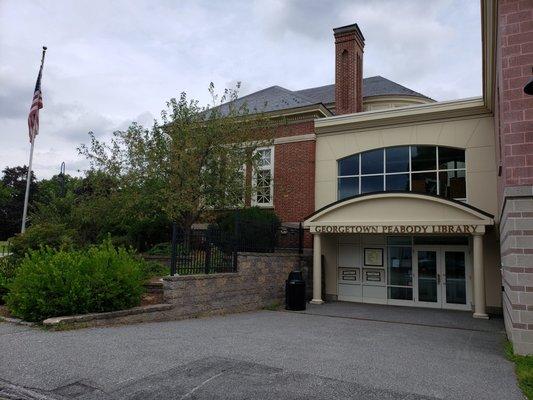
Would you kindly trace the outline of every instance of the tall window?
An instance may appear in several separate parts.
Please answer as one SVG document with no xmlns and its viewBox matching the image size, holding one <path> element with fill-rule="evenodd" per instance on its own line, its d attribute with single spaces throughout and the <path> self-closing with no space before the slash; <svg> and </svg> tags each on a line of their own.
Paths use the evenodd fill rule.
<svg viewBox="0 0 533 400">
<path fill-rule="evenodd" d="M 253 174 L 253 183 L 255 190 L 253 198 L 253 204 L 258 206 L 269 207 L 273 207 L 273 186 L 274 164 L 274 147 L 266 147 L 255 150 L 258 154 L 258 162 Z"/>
<path fill-rule="evenodd" d="M 338 200 L 356 195 L 373 192 L 388 191 L 408 191 L 438 195 L 447 198 L 466 201 L 466 175 L 465 150 L 438 146 L 416 145 L 418 146 L 402 146 L 377 149 L 357 154 L 338 160 Z"/>
</svg>

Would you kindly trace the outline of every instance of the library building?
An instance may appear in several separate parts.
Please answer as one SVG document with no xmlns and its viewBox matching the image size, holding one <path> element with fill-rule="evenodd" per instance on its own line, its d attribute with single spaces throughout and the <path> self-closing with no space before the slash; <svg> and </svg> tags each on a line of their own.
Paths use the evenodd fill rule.
<svg viewBox="0 0 533 400">
<path fill-rule="evenodd" d="M 335 84 L 298 90 L 272 86 L 237 100 L 283 121 L 271 146 L 261 148 L 262 168 L 247 175 L 254 176 L 258 191 L 249 204 L 273 209 L 286 226 L 298 226 L 301 221 L 306 229 L 305 246 L 313 255 L 313 304 L 338 301 L 458 310 L 472 313 L 473 318 L 489 318 L 493 315 L 503 315 L 508 336 L 518 353 L 533 353 L 533 105 L 531 3 L 514 1 L 507 3 L 483 0 L 481 4 L 481 96 L 441 102 L 382 76 L 363 77 L 365 38 L 359 26 L 355 24 L 333 28 Z"/>
</svg>

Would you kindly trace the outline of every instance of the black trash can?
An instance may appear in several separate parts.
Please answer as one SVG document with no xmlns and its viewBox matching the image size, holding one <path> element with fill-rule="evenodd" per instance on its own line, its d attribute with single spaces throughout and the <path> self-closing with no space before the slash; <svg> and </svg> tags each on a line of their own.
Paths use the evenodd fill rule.
<svg viewBox="0 0 533 400">
<path fill-rule="evenodd" d="M 300 271 L 294 271 L 289 273 L 288 279 L 286 281 L 286 309 L 295 311 L 306 310 L 306 285 L 303 279 Z"/>
</svg>

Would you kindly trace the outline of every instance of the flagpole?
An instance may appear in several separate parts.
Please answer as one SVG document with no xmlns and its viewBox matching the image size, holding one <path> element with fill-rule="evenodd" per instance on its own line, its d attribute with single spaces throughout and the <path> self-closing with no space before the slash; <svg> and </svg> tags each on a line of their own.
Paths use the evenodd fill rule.
<svg viewBox="0 0 533 400">
<path fill-rule="evenodd" d="M 31 142 L 29 162 L 27 176 L 26 188 L 25 195 L 22 220 L 21 231 L 22 235 L 26 229 L 27 213 L 29 198 L 30 189 L 32 173 L 32 167 L 34 148 L 35 140 L 37 135 L 36 131 L 34 135 L 30 135 Z M 47 47 L 43 46 L 43 50 L 42 54 L 41 65 L 39 70 L 38 81 L 39 86 L 40 82 Z"/>
<path fill-rule="evenodd" d="M 34 148 L 35 138 L 31 142 L 30 154 L 28 170 L 25 195 L 23 212 L 21 232 L 23 234 L 25 231 L 26 227 L 27 211 L 29 199 L 30 185 L 31 184 L 32 166 Z"/>
</svg>

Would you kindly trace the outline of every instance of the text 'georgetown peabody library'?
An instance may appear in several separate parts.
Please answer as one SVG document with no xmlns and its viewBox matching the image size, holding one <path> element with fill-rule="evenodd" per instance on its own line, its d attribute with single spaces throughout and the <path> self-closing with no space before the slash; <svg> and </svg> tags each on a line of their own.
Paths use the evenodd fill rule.
<svg viewBox="0 0 533 400">
<path fill-rule="evenodd" d="M 362 233 L 375 234 L 472 234 L 478 232 L 478 225 L 354 225 L 320 225 L 311 227 L 311 232 L 316 233 L 349 233 L 358 234 Z M 480 228 L 479 232 L 483 232 Z"/>
</svg>

